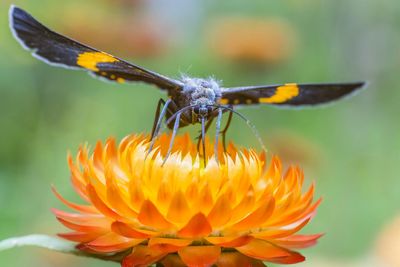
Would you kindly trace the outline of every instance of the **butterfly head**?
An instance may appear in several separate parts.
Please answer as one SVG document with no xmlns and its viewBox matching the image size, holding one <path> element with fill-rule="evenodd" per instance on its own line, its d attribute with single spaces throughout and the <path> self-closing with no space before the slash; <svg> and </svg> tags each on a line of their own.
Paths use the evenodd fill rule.
<svg viewBox="0 0 400 267">
<path fill-rule="evenodd" d="M 195 114 L 201 117 L 206 117 L 213 111 L 214 107 L 221 97 L 221 89 L 219 83 L 215 80 L 211 78 L 207 79 L 195 78 L 184 77 L 183 80 L 184 84 L 183 88 L 183 92 L 186 96 L 188 100 L 188 104 L 195 107 L 193 110 Z"/>
</svg>

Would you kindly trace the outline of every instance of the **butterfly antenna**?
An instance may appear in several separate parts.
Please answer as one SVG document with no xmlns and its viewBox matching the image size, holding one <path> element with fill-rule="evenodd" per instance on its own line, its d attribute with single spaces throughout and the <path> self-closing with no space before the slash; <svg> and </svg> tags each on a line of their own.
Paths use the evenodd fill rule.
<svg viewBox="0 0 400 267">
<path fill-rule="evenodd" d="M 192 109 L 197 106 L 193 105 L 190 105 L 192 106 L 187 106 L 181 109 L 176 112 L 166 121 L 165 125 L 169 125 L 174 119 L 175 121 L 175 119 L 179 113 L 182 113 L 190 109 Z M 164 126 L 163 129 L 164 130 L 166 126 Z"/>
<path fill-rule="evenodd" d="M 257 129 L 254 124 L 252 124 L 250 120 L 240 113 L 229 107 L 221 106 L 217 106 L 215 107 L 221 108 L 225 110 L 227 110 L 237 115 L 243 120 L 244 120 L 258 140 L 261 146 L 264 151 L 267 151 L 266 147 L 263 141 L 262 140 L 260 135 Z"/>
<path fill-rule="evenodd" d="M 220 108 L 218 108 L 218 115 L 216 123 L 216 128 L 215 139 L 214 150 L 215 158 L 218 164 L 219 161 L 218 158 L 218 147 L 220 131 L 221 126 L 222 114 L 222 109 Z"/>
</svg>

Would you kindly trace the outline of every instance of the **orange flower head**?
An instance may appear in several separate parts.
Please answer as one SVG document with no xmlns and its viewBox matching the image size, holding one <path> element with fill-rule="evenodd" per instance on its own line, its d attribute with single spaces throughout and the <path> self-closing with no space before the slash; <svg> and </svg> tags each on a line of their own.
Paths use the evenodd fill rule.
<svg viewBox="0 0 400 267">
<path fill-rule="evenodd" d="M 215 21 L 209 28 L 207 38 L 209 46 L 214 53 L 222 58 L 241 64 L 243 63 L 264 64 L 271 65 L 283 62 L 290 58 L 295 50 L 296 38 L 294 29 L 288 22 L 282 19 L 276 18 L 265 19 L 229 16 L 223 17 Z"/>
<path fill-rule="evenodd" d="M 304 257 L 293 249 L 308 247 L 315 244 L 320 235 L 296 235 L 311 220 L 320 201 L 313 202 L 314 186 L 302 193 L 303 173 L 298 167 L 292 167 L 283 175 L 280 160 L 274 156 L 267 165 L 264 153 L 258 154 L 252 150 L 238 150 L 231 144 L 225 153 L 220 149 L 217 162 L 214 155 L 209 154 L 208 164 L 204 165 L 188 135 L 177 137 L 172 154 L 163 165 L 171 136 L 163 134 L 156 143 L 155 149 L 148 153 L 149 137 L 130 134 L 117 145 L 114 138 L 109 138 L 103 146 L 99 141 L 91 154 L 86 146 L 81 147 L 75 161 L 69 156 L 72 183 L 76 191 L 87 204 L 83 205 L 71 203 L 54 190 L 60 200 L 76 212 L 71 213 L 53 209 L 58 220 L 73 232 L 59 235 L 64 238 L 79 243 L 78 248 L 87 252 L 107 255 L 127 253 L 122 262 L 123 267 L 146 266 L 158 263 L 165 267 L 176 266 L 264 266 L 263 261 L 286 264 L 304 261 Z M 213 144 L 207 141 L 207 151 L 213 151 Z"/>
</svg>

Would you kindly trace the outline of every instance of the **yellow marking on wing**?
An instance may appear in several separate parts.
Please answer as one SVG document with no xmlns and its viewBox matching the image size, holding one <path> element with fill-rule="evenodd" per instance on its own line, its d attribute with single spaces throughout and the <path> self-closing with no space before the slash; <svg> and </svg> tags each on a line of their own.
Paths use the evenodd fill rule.
<svg viewBox="0 0 400 267">
<path fill-rule="evenodd" d="M 233 103 L 236 105 L 240 103 L 240 100 L 239 99 L 235 99 Z"/>
<path fill-rule="evenodd" d="M 118 59 L 108 54 L 101 52 L 84 52 L 78 56 L 77 63 L 77 65 L 92 71 L 96 72 L 100 71 L 96 64 L 103 63 L 110 63 L 119 61 Z"/>
<path fill-rule="evenodd" d="M 262 103 L 283 103 L 299 95 L 299 87 L 294 83 L 289 83 L 284 85 L 277 88 L 275 94 L 270 97 L 259 98 L 259 102 Z"/>
<path fill-rule="evenodd" d="M 253 100 L 252 102 L 252 99 L 246 99 L 246 104 L 252 104 Z"/>
<path fill-rule="evenodd" d="M 119 83 L 124 83 L 125 81 L 125 79 L 123 78 L 117 78 L 116 82 L 117 81 Z"/>
<path fill-rule="evenodd" d="M 227 105 L 229 103 L 229 99 L 223 98 L 220 100 L 220 104 L 225 105 Z"/>
</svg>

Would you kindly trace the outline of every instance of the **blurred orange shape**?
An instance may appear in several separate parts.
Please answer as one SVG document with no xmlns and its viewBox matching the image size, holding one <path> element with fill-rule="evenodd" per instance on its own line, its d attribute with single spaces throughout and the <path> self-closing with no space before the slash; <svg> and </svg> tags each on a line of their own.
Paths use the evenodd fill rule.
<svg viewBox="0 0 400 267">
<path fill-rule="evenodd" d="M 239 63 L 274 64 L 287 60 L 293 53 L 296 43 L 295 29 L 289 23 L 282 18 L 269 18 L 269 19 L 249 17 L 225 17 L 217 20 L 210 25 L 206 38 L 212 51 L 217 55 L 223 58 Z"/>
</svg>

